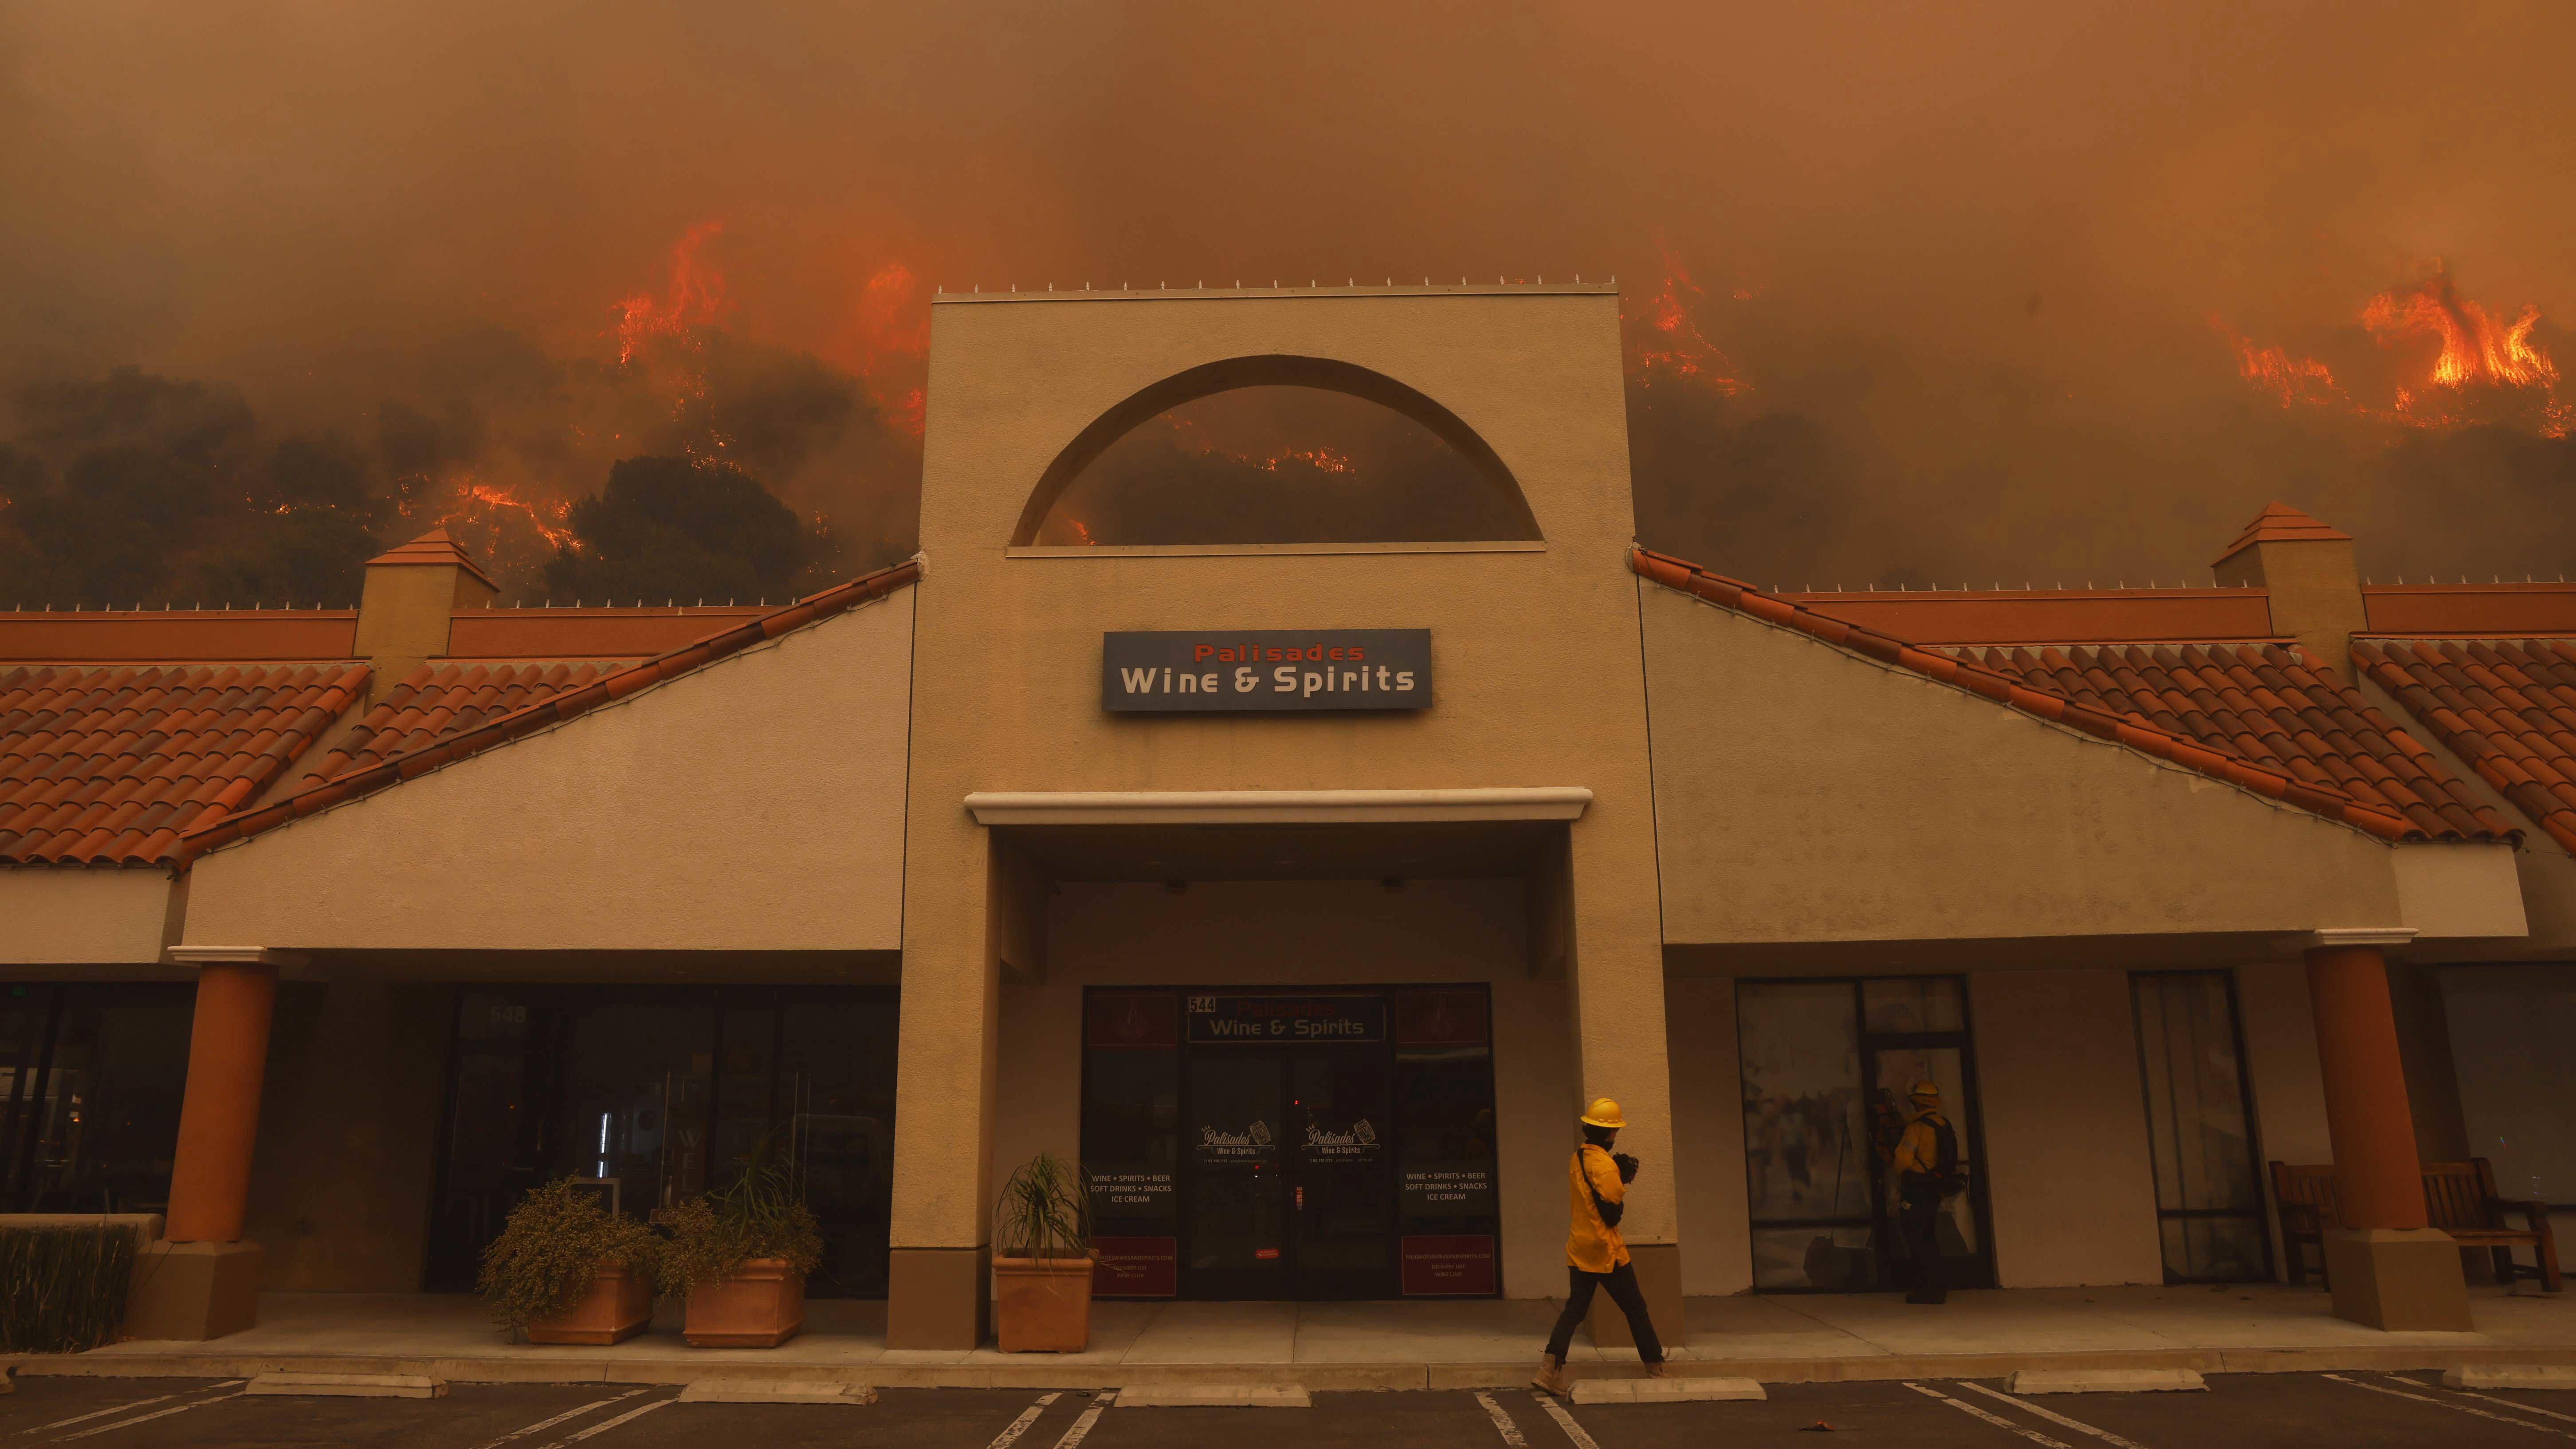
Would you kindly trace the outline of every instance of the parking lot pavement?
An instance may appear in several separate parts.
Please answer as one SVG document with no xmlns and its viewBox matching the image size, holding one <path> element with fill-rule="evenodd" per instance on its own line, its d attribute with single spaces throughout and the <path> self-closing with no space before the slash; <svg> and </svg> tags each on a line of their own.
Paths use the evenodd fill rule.
<svg viewBox="0 0 2576 1449">
<path fill-rule="evenodd" d="M 1313 1409 L 1118 1409 L 1103 1395 L 1077 1391 L 887 1390 L 876 1406 L 678 1404 L 675 1386 L 462 1384 L 436 1400 L 243 1397 L 237 1381 L 27 1377 L 0 1404 L 0 1445 L 76 1444 L 82 1449 L 251 1449 L 255 1446 L 418 1446 L 422 1449 L 788 1449 L 859 1445 L 889 1449 L 1570 1449 L 1703 1449 L 1712 1444 L 1818 1449 L 1838 1442 L 1896 1449 L 2468 1449 L 2576 1443 L 2576 1394 L 2446 1391 L 2436 1374 L 2351 1373 L 2213 1376 L 2209 1393 L 2013 1397 L 2002 1382 L 1937 1380 L 1772 1386 L 1768 1401 L 1574 1407 L 1521 1390 L 1316 1394 Z"/>
</svg>

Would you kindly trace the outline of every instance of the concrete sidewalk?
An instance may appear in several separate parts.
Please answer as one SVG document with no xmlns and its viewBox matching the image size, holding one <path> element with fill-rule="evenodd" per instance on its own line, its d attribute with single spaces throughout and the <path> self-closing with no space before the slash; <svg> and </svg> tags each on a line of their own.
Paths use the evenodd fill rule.
<svg viewBox="0 0 2576 1449">
<path fill-rule="evenodd" d="M 775 1350 L 696 1350 L 677 1337 L 677 1303 L 665 1301 L 653 1333 L 607 1348 L 507 1344 L 472 1296 L 266 1294 L 257 1328 L 208 1343 L 129 1341 L 80 1355 L 23 1359 L 19 1374 L 234 1377 L 264 1371 L 403 1373 L 466 1381 L 670 1383 L 706 1377 L 848 1378 L 888 1387 L 1100 1388 L 1202 1382 L 1299 1382 L 1312 1389 L 1480 1388 L 1525 1382 L 1558 1305 L 1544 1301 L 1096 1304 L 1091 1350 L 1072 1355 L 897 1351 L 884 1347 L 882 1303 L 811 1302 L 805 1334 Z M 2434 1369 L 2494 1363 L 2576 1365 L 2576 1296 L 2473 1287 L 2477 1333 L 2382 1333 L 2334 1318 L 2322 1291 L 2234 1285 L 1958 1292 L 1944 1308 L 1910 1306 L 1894 1295 L 1731 1297 L 1688 1300 L 1691 1343 L 1674 1357 L 1718 1374 L 1779 1382 L 1994 1376 L 2025 1368 L 2172 1367 L 2211 1372 Z M 1634 1351 L 1601 1352 L 1578 1338 L 1572 1357 L 1577 1375 L 1637 1373 Z"/>
</svg>

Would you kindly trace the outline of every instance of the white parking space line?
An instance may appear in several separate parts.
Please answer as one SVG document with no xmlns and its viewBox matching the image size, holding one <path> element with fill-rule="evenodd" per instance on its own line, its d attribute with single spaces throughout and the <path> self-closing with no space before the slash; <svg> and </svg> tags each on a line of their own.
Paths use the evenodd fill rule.
<svg viewBox="0 0 2576 1449">
<path fill-rule="evenodd" d="M 990 1443 L 987 1449 L 1007 1449 L 1028 1431 L 1049 1406 L 1056 1402 L 1060 1394 L 1051 1392 L 1040 1397 L 1025 1410 Z"/>
<path fill-rule="evenodd" d="M 1577 1449 L 1599 1449 L 1598 1445 L 1573 1418 L 1568 1410 L 1558 1403 L 1555 1398 L 1542 1392 L 1533 1390 L 1531 1396 L 1557 1423 Z"/>
<path fill-rule="evenodd" d="M 1057 1442 L 1055 1449 L 1075 1449 L 1089 1433 L 1105 1409 L 1113 1404 L 1117 1396 L 1117 1390 L 1111 1390 L 1098 1395 Z"/>
<path fill-rule="evenodd" d="M 2082 1422 L 2008 1394 L 1968 1381 L 1956 1381 L 1955 1387 L 1971 1390 L 2006 1403 L 2012 1404 L 2030 1414 L 2058 1425 L 2091 1435 L 2121 1449 L 2144 1449 L 2140 1445 L 2122 1436 Z"/>
<path fill-rule="evenodd" d="M 483 1444 L 477 1449 L 495 1449 L 499 1446 L 542 1431 L 645 1392 L 645 1388 L 637 1388 L 608 1398 L 592 1402 L 510 1432 Z"/>
<path fill-rule="evenodd" d="M 2062 1441 L 2019 1425 L 1979 1407 L 1954 1398 L 1917 1383 L 1905 1382 L 1904 1387 L 1932 1398 L 1988 1423 L 2036 1443 L 2055 1449 L 2074 1449 Z"/>
<path fill-rule="evenodd" d="M 108 1422 L 60 1436 L 51 1442 L 66 1442 L 181 1413 L 239 1396 L 241 1389 L 132 1417 Z"/>
<path fill-rule="evenodd" d="M 1527 1449 L 1527 1441 L 1512 1418 L 1494 1399 L 1490 1393 L 1480 1391 L 1475 1394 L 1476 1400 L 1490 1417 L 1503 1441 L 1511 1449 Z"/>
<path fill-rule="evenodd" d="M 2327 1372 L 2320 1377 L 2359 1389 L 2415 1401 L 2557 1437 L 2576 1439 L 2576 1434 L 2466 1405 L 2368 1383 Z"/>
<path fill-rule="evenodd" d="M 244 1380 L 234 1379 L 178 1393 L 156 1395 L 93 1411 L 22 1431 L 26 1434 L 38 1434 L 107 1416 L 182 1397 L 188 1393 L 210 1392 L 242 1384 Z"/>
<path fill-rule="evenodd" d="M 593 1437 L 676 1402 L 676 1396 L 655 1400 L 549 1443 L 543 1449 L 556 1449 Z"/>
</svg>

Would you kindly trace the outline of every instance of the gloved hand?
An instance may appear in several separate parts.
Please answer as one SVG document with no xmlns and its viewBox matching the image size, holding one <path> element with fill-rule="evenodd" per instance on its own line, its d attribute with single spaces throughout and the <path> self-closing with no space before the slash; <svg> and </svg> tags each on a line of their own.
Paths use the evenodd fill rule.
<svg viewBox="0 0 2576 1449">
<path fill-rule="evenodd" d="M 1639 1161 L 1634 1156 L 1626 1154 L 1613 1154 L 1613 1160 L 1622 1182 L 1627 1183 L 1633 1182 L 1639 1169 Z"/>
</svg>

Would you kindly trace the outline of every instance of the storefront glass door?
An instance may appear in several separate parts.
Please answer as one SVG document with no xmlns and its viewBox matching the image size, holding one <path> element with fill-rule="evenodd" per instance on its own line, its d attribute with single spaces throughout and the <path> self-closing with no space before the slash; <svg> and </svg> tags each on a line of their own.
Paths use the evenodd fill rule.
<svg viewBox="0 0 2576 1449">
<path fill-rule="evenodd" d="M 1970 1189 L 1946 1202 L 1936 1228 L 1945 1282 L 1952 1287 L 1988 1286 L 1993 1282 L 1973 1068 L 1962 984 L 1955 976 L 1741 982 L 1737 1000 L 1755 1286 L 1759 1291 L 1879 1291 L 1907 1282 L 1912 1273 L 1895 1230 L 1896 1183 L 1891 1160 L 1910 1113 L 1906 1102 L 1914 1083 L 1928 1080 L 1940 1089 L 1944 1113 L 1954 1128 Z"/>
<path fill-rule="evenodd" d="M 1087 995 L 1083 1156 L 1093 1178 L 1099 1292 L 1107 1296 L 1271 1299 L 1489 1295 L 1497 1291 L 1491 1055 L 1483 987 L 1272 992 L 1096 989 Z"/>
</svg>

